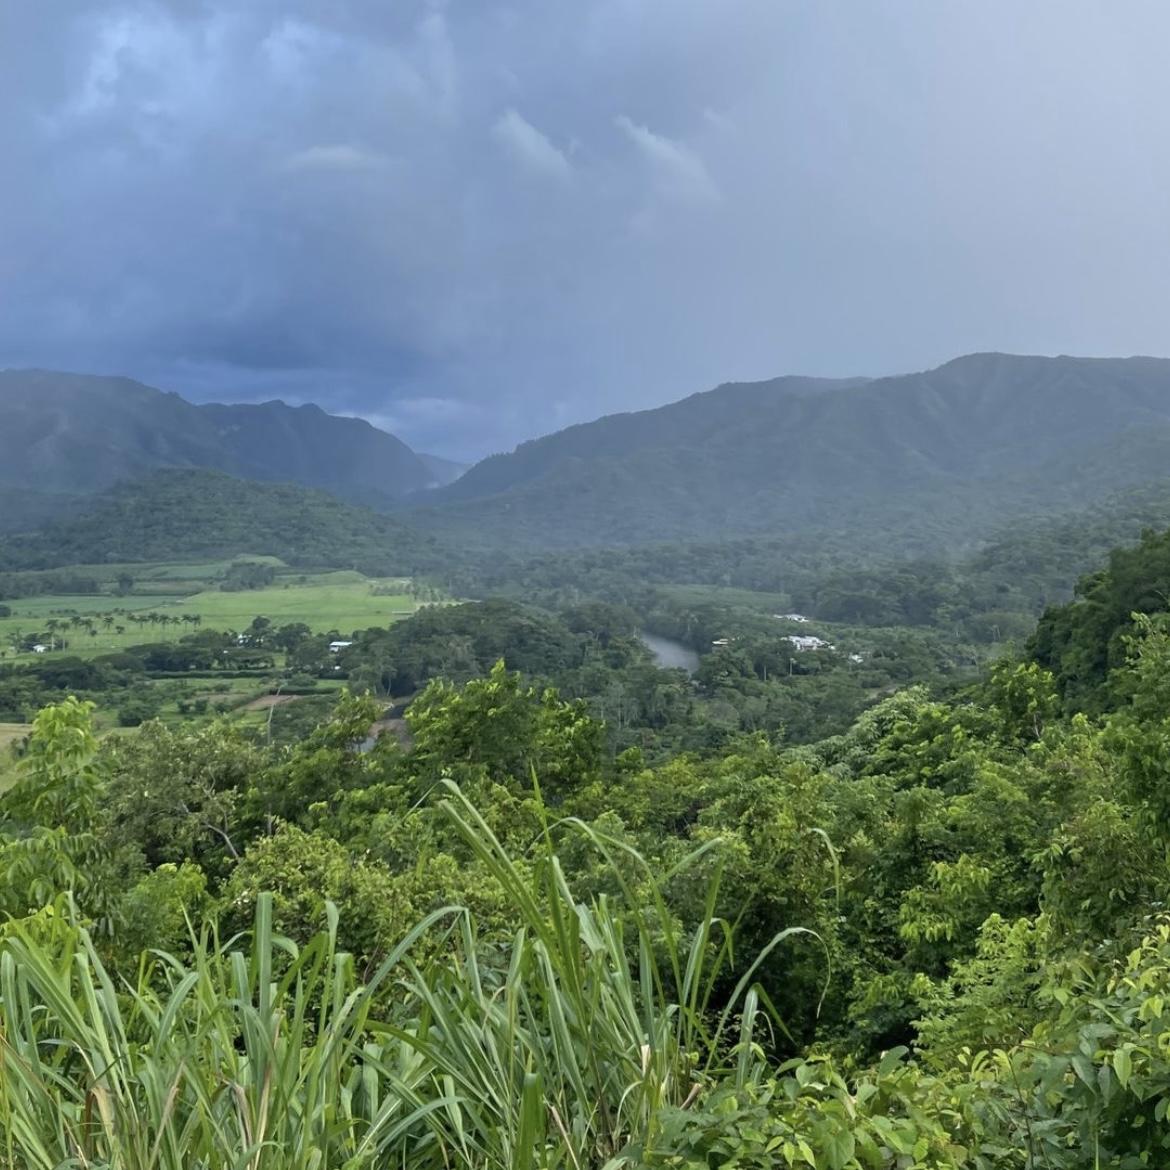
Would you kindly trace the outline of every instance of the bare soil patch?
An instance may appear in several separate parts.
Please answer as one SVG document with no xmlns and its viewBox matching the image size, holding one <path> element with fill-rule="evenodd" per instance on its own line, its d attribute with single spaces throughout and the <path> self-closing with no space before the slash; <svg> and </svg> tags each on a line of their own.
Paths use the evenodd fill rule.
<svg viewBox="0 0 1170 1170">
<path fill-rule="evenodd" d="M 271 708 L 293 702 L 303 697 L 298 695 L 268 694 L 252 700 L 244 705 L 244 710 L 252 711 L 259 710 L 267 710 Z"/>
</svg>

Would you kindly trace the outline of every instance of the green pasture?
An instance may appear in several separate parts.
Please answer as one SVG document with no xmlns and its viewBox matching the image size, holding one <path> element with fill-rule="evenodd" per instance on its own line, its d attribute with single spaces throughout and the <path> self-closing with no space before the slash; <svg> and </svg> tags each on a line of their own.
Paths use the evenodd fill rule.
<svg viewBox="0 0 1170 1170">
<path fill-rule="evenodd" d="M 170 562 L 140 565 L 126 565 L 120 569 L 130 574 L 138 582 L 146 582 L 172 580 L 198 580 L 209 581 L 225 575 L 232 565 L 243 563 L 266 564 L 272 566 L 279 572 L 288 570 L 286 564 L 276 557 L 264 556 L 241 556 L 235 558 L 196 562 Z"/>
<path fill-rule="evenodd" d="M 12 610 L 12 617 L 0 620 L 5 627 L 17 624 L 25 628 L 55 616 L 60 617 L 75 613 L 84 615 L 110 613 L 119 610 L 137 612 L 154 609 L 174 602 L 174 596 L 165 592 L 121 597 L 106 594 L 46 595 L 3 602 Z"/>
<path fill-rule="evenodd" d="M 275 625 L 302 622 L 318 633 L 337 630 L 344 634 L 363 628 L 389 624 L 412 614 L 418 605 L 406 591 L 409 583 L 403 579 L 372 579 L 353 571 L 304 572 L 282 569 L 271 586 L 259 590 L 221 591 L 215 584 L 232 561 L 134 566 L 136 589 L 151 590 L 123 595 L 47 595 L 4 602 L 13 612 L 0 620 L 0 661 L 13 661 L 12 636 L 34 634 L 49 635 L 48 622 L 59 623 L 55 636 L 68 642 L 64 653 L 85 657 L 113 652 L 141 643 L 174 640 L 197 629 L 243 630 L 258 616 L 268 617 Z M 70 623 L 73 615 L 92 620 L 96 632 Z M 154 620 L 134 620 L 152 614 Z M 189 619 L 199 616 L 198 627 Z"/>
<path fill-rule="evenodd" d="M 0 792 L 4 791 L 16 779 L 16 761 L 10 753 L 10 747 L 29 733 L 31 726 L 24 724 L 0 723 Z"/>
<path fill-rule="evenodd" d="M 28 734 L 31 729 L 30 725 L 24 724 L 0 723 L 0 768 L 3 764 L 3 757 L 12 743 L 18 741 Z"/>
<path fill-rule="evenodd" d="M 98 564 L 80 564 L 68 567 L 72 573 L 112 584 L 123 574 L 131 576 L 137 584 L 175 580 L 196 580 L 209 581 L 223 576 L 232 565 L 243 563 L 270 564 L 279 572 L 294 572 L 279 558 L 260 555 L 241 555 L 236 557 L 191 561 L 145 562 L 113 562 Z"/>
<path fill-rule="evenodd" d="M 280 581 L 268 588 L 239 592 L 209 590 L 192 595 L 172 604 L 171 612 L 199 614 L 204 627 L 215 629 L 244 629 L 257 616 L 267 617 L 275 624 L 304 623 L 317 633 L 336 629 L 345 634 L 357 629 L 390 624 L 412 614 L 417 605 L 406 593 L 380 593 L 375 590 L 402 586 L 400 581 L 392 584 L 368 579 L 352 571 L 310 575 L 304 585 L 292 580 Z"/>
<path fill-rule="evenodd" d="M 68 643 L 66 654 L 85 657 L 151 641 L 169 640 L 192 630 L 191 625 L 153 626 L 132 621 L 128 615 L 167 611 L 177 601 L 174 596 L 152 594 L 124 597 L 104 595 L 49 595 L 3 602 L 12 612 L 10 617 L 0 618 L 0 661 L 14 661 L 14 654 L 11 640 L 14 635 L 47 634 L 49 621 L 54 620 L 61 626 L 54 636 Z M 91 619 L 96 627 L 96 635 L 90 636 L 84 628 L 70 627 L 70 619 L 74 614 Z M 108 628 L 102 615 L 108 615 L 113 619 Z M 28 660 L 32 655 L 22 653 L 18 660 Z M 123 627 L 123 634 L 117 634 L 117 626 Z"/>
</svg>

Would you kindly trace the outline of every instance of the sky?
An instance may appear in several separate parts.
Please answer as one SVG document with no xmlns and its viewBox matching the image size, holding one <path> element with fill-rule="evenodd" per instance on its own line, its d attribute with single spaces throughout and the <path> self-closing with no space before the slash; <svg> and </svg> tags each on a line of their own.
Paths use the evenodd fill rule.
<svg viewBox="0 0 1170 1170">
<path fill-rule="evenodd" d="M 838 375 L 903 373 L 976 350 L 1107 355 L 1170 354 L 1170 4 L 1156 0 L 517 0 L 0 0 L 0 364 L 129 375 L 200 401 L 304 400 L 371 419 L 420 449 L 467 461 L 601 413 L 654 406 L 721 383 L 791 373 Z"/>
</svg>

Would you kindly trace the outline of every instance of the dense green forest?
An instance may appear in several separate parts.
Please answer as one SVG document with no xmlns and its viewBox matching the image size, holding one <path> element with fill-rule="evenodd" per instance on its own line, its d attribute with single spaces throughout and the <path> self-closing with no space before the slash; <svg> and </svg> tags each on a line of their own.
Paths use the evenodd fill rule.
<svg viewBox="0 0 1170 1170">
<path fill-rule="evenodd" d="M 320 724 L 291 736 L 257 737 L 223 723 L 144 724 L 133 733 L 96 739 L 85 702 L 67 697 L 40 712 L 0 809 L 0 1034 L 0 1132 L 12 1167 L 249 1165 L 548 1167 L 1078 1168 L 1163 1166 L 1170 1158 L 1168 849 L 1166 791 L 1170 536 L 1148 536 L 1081 581 L 1077 599 L 1048 607 L 1032 640 L 992 665 L 939 674 L 958 642 L 925 643 L 835 728 L 791 736 L 777 725 L 687 738 L 726 684 L 729 709 L 747 711 L 777 637 L 774 616 L 742 607 L 665 604 L 656 617 L 701 640 L 734 618 L 744 624 L 702 657 L 696 677 L 656 668 L 634 635 L 647 615 L 613 602 L 583 601 L 555 613 L 507 601 L 429 609 L 389 630 L 360 632 L 343 652 L 353 689 Z M 581 679 L 592 669 L 604 681 L 644 672 L 675 690 L 622 725 Z M 419 688 L 402 737 L 369 735 L 391 693 Z M 257 628 L 256 639 L 282 638 L 306 673 L 329 662 L 306 631 Z M 801 677 L 875 669 L 876 641 L 850 663 L 842 633 L 875 637 L 883 627 L 834 627 L 841 663 Z"/>
<path fill-rule="evenodd" d="M 715 541 L 747 535 L 814 536 L 835 533 L 857 553 L 914 555 L 968 549 L 998 523 L 1080 507 L 1164 476 L 1170 441 L 1170 362 L 1157 359 L 1048 358 L 986 353 L 963 356 L 935 369 L 887 378 L 835 380 L 792 377 L 722 386 L 652 410 L 612 415 L 521 444 L 515 451 L 483 460 L 453 484 L 414 500 L 417 521 L 429 530 L 488 550 L 633 545 L 654 541 Z"/>
<path fill-rule="evenodd" d="M 265 554 L 302 566 L 353 567 L 374 575 L 419 574 L 461 597 L 509 596 L 556 612 L 594 598 L 629 605 L 644 615 L 661 603 L 670 586 L 697 585 L 765 594 L 777 609 L 796 609 L 826 621 L 875 626 L 918 626 L 940 629 L 973 643 L 993 643 L 1027 636 L 1045 605 L 1068 598 L 1078 576 L 1104 560 L 1112 546 L 1163 525 L 1170 514 L 1170 485 L 1162 478 L 1078 510 L 1041 514 L 1021 522 L 991 524 L 966 552 L 892 555 L 841 531 L 800 537 L 754 536 L 703 543 L 694 541 L 549 553 L 483 552 L 474 545 L 429 535 L 412 515 L 386 516 L 304 488 L 246 482 L 213 472 L 168 471 L 117 486 L 65 517 L 26 534 L 0 536 L 0 599 L 48 593 L 98 592 L 102 564 Z"/>
<path fill-rule="evenodd" d="M 9 534 L 0 540 L 0 581 L 19 570 L 43 570 L 65 566 L 229 556 L 244 553 L 277 556 L 295 565 L 357 568 L 375 575 L 418 572 L 439 564 L 433 539 L 390 516 L 345 503 L 328 494 L 290 484 L 267 484 L 238 479 L 220 472 L 200 470 L 163 470 L 141 479 L 121 483 L 88 501 L 86 507 L 25 534 Z"/>
<path fill-rule="evenodd" d="M 681 592 L 678 586 L 708 586 L 707 599 L 743 599 L 746 593 L 758 594 L 757 602 L 775 611 L 794 610 L 827 621 L 879 627 L 913 626 L 936 629 L 970 642 L 986 644 L 1025 638 L 1047 605 L 1069 599 L 1078 576 L 1104 562 L 1115 544 L 1137 539 L 1145 529 L 1163 528 L 1170 513 L 1170 483 L 1161 480 L 1106 498 L 1089 508 L 991 527 L 974 549 L 962 554 L 907 557 L 859 550 L 847 536 L 831 533 L 810 537 L 746 537 L 711 543 L 662 543 L 629 548 L 588 549 L 561 553 L 505 553 L 457 559 L 444 549 L 445 567 L 436 571 L 457 596 L 509 596 L 556 610 L 597 598 L 634 607 L 643 615 L 698 594 Z"/>
<path fill-rule="evenodd" d="M 653 610 L 649 616 L 658 629 L 690 638 L 707 649 L 694 674 L 658 665 L 637 635 L 643 617 L 629 607 L 593 602 L 553 613 L 501 599 L 481 603 L 431 609 L 388 629 L 359 630 L 337 660 L 352 679 L 385 696 L 410 696 L 437 677 L 461 683 L 485 675 L 500 658 L 536 686 L 552 685 L 565 697 L 584 700 L 591 715 L 604 723 L 611 753 L 633 747 L 655 758 L 677 751 L 709 751 L 748 733 L 761 733 L 777 741 L 806 742 L 846 728 L 863 709 L 906 682 L 963 678 L 977 662 L 974 650 L 924 633 L 861 630 L 843 631 L 851 646 L 799 653 L 787 639 L 795 627 L 749 611 L 718 605 Z M 664 628 L 669 620 L 692 623 L 676 631 Z M 712 648 L 714 631 L 727 638 L 727 644 Z"/>
</svg>

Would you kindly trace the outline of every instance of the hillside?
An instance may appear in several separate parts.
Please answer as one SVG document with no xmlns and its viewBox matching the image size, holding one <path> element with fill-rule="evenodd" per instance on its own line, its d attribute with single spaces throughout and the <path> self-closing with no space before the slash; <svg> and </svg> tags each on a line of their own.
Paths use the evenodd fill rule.
<svg viewBox="0 0 1170 1170">
<path fill-rule="evenodd" d="M 400 440 L 360 419 L 332 416 L 315 406 L 292 407 L 278 401 L 252 405 L 192 404 L 175 394 L 163 392 L 125 378 L 100 377 L 35 370 L 0 370 L 0 406 L 5 422 L 0 434 L 0 489 L 32 489 L 39 493 L 90 493 L 161 468 L 180 467 L 208 468 L 249 479 L 299 483 L 328 490 L 348 499 L 378 504 L 430 485 L 436 478 L 431 469 Z"/>
<path fill-rule="evenodd" d="M 961 545 L 1006 518 L 1085 505 L 1104 495 L 1162 477 L 1170 463 L 1170 361 L 1155 359 L 1079 359 L 980 354 L 957 359 L 931 371 L 883 379 L 834 381 L 792 378 L 722 387 L 655 410 L 606 417 L 523 445 L 509 455 L 492 456 L 431 496 L 419 521 L 470 540 L 549 547 L 678 539 L 711 540 L 738 534 L 831 531 L 864 544 L 911 551 Z"/>
<path fill-rule="evenodd" d="M 194 470 L 166 470 L 117 486 L 88 501 L 86 509 L 47 524 L 37 532 L 0 537 L 0 570 L 46 569 L 67 565 L 154 561 L 253 554 L 277 556 L 293 565 L 351 567 L 376 575 L 409 574 L 427 568 L 436 561 L 435 543 L 396 518 L 344 503 L 325 493 L 288 484 L 263 484 L 240 480 L 218 472 Z"/>
<path fill-rule="evenodd" d="M 1138 545 L 1112 549 L 1107 566 L 1082 577 L 1077 584 L 1075 599 L 1067 604 L 1049 607 L 1043 614 L 1028 647 L 1034 660 L 1052 673 L 1069 708 L 1099 711 L 1126 705 L 1132 696 L 1126 686 L 1107 685 L 1114 672 L 1118 672 L 1132 655 L 1144 617 L 1155 615 L 1156 628 L 1165 631 L 1165 617 L 1170 604 L 1170 533 L 1147 529 Z"/>
<path fill-rule="evenodd" d="M 77 507 L 85 497 L 68 493 L 41 492 L 0 486 L 0 533 L 30 530 L 56 517 L 66 514 Z"/>
</svg>

